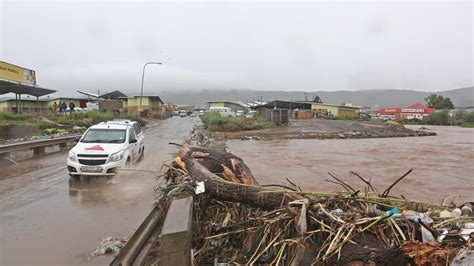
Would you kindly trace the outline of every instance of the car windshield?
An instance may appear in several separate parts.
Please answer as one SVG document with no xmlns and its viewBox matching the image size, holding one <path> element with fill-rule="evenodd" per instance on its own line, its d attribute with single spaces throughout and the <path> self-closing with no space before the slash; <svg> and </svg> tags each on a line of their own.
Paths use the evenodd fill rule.
<svg viewBox="0 0 474 266">
<path fill-rule="evenodd" d="M 122 129 L 90 129 L 82 139 L 81 142 L 86 143 L 124 143 L 126 138 L 126 130 Z"/>
</svg>

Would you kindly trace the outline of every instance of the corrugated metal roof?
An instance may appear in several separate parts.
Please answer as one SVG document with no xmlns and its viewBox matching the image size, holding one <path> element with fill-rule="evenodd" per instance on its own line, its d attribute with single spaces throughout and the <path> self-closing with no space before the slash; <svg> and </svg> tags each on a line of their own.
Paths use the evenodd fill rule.
<svg viewBox="0 0 474 266">
<path fill-rule="evenodd" d="M 56 92 L 56 90 L 53 90 L 44 88 L 37 86 L 35 86 L 13 82 L 1 79 L 0 80 L 0 95 L 10 93 L 11 93 L 32 95 L 33 96 L 38 97 L 50 94 Z"/>
</svg>

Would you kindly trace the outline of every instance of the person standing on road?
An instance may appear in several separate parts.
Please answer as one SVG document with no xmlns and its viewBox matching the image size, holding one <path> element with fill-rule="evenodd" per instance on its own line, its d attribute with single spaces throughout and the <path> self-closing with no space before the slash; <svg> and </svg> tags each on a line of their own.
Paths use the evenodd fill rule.
<svg viewBox="0 0 474 266">
<path fill-rule="evenodd" d="M 74 112 L 75 104 L 71 101 L 70 100 L 69 106 L 70 110 L 70 114 L 72 114 Z"/>
</svg>

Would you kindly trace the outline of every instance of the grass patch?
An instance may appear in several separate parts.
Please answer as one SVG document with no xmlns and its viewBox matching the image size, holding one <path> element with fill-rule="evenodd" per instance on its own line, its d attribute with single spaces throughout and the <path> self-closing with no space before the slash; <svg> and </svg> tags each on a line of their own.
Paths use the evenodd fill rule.
<svg viewBox="0 0 474 266">
<path fill-rule="evenodd" d="M 464 122 L 466 123 L 462 123 L 461 126 L 461 127 L 468 128 L 474 128 L 474 122 Z"/>
<path fill-rule="evenodd" d="M 67 115 L 51 114 L 48 118 L 53 121 L 59 124 L 70 126 L 80 126 L 89 127 L 93 125 L 101 122 L 108 121 L 115 119 L 128 119 L 133 120 L 138 122 L 142 127 L 146 125 L 147 121 L 143 119 L 136 115 L 115 115 L 109 112 L 99 112 L 91 111 L 93 112 L 79 113 L 74 113 Z"/>
<path fill-rule="evenodd" d="M 366 117 L 358 116 L 336 116 L 329 118 L 332 120 L 344 120 L 361 121 L 365 121 L 370 120 Z"/>
<path fill-rule="evenodd" d="M 384 122 L 387 123 L 385 124 L 397 126 L 401 124 L 400 123 L 396 121 L 392 120 L 388 120 Z"/>
<path fill-rule="evenodd" d="M 257 116 L 252 118 L 238 117 L 222 117 L 219 113 L 210 112 L 205 114 L 200 117 L 203 122 L 208 130 L 213 131 L 222 131 L 226 132 L 239 131 L 254 130 L 258 129 L 271 128 L 275 126 L 271 122 L 267 121 L 261 116 Z"/>
<path fill-rule="evenodd" d="M 18 124 L 31 123 L 35 123 L 39 120 L 37 118 L 30 115 L 22 114 L 15 114 L 3 112 L 0 112 L 0 124 L 6 125 L 11 124 Z"/>
</svg>

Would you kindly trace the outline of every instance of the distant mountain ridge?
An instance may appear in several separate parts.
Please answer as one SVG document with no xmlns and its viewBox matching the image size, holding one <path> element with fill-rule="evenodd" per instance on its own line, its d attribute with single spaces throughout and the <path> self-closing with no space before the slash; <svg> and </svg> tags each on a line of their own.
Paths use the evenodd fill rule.
<svg viewBox="0 0 474 266">
<path fill-rule="evenodd" d="M 424 99 L 431 94 L 435 93 L 451 99 L 456 107 L 461 107 L 474 106 L 474 86 L 463 88 L 434 92 L 426 92 L 411 90 L 371 90 L 349 91 L 326 91 L 306 92 L 306 93 L 318 95 L 324 103 L 332 103 L 336 104 L 345 103 L 374 108 L 404 106 L 418 102 L 425 103 Z M 163 101 L 189 105 L 198 104 L 213 100 L 244 101 L 256 100 L 261 98 L 265 101 L 276 100 L 305 100 L 305 92 L 303 91 L 267 91 L 238 89 L 224 90 L 212 90 L 205 89 L 198 91 L 164 91 L 160 93 Z M 308 95 L 306 100 L 312 100 L 312 96 Z"/>
</svg>

